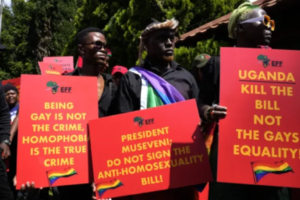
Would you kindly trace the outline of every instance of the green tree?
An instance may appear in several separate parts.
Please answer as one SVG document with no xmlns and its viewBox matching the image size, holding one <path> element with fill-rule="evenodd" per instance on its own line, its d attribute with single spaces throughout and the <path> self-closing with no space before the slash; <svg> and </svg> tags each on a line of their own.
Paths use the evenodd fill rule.
<svg viewBox="0 0 300 200">
<path fill-rule="evenodd" d="M 32 19 L 32 12 L 34 9 L 34 5 L 30 2 L 26 2 L 22 0 L 12 0 L 12 8 L 4 7 L 3 12 L 3 27 L 1 36 L 1 41 L 8 49 L 1 55 L 0 62 L 0 79 L 7 79 L 20 76 L 20 74 L 29 73 L 34 73 L 35 71 L 33 59 L 33 55 L 31 51 L 31 45 L 29 41 L 30 24 Z"/>
<path fill-rule="evenodd" d="M 113 54 L 113 58 L 111 60 L 111 65 L 120 64 L 130 67 L 134 65 L 138 56 L 138 46 L 139 44 L 141 31 L 153 20 L 150 19 L 163 20 L 174 17 L 182 21 L 182 25 L 179 30 L 183 33 L 193 16 L 192 9 L 193 5 L 190 0 L 175 1 L 173 0 L 149 0 L 145 1 L 135 0 L 117 0 L 119 1 L 103 0 L 100 2 L 96 1 L 90 2 L 89 0 L 85 0 L 82 7 L 78 9 L 75 19 L 75 25 L 77 32 L 86 27 L 93 26 L 103 28 L 106 34 L 106 38 L 109 44 Z M 63 55 L 75 54 L 74 49 L 75 49 L 74 40 L 76 33 L 74 33 L 71 38 L 63 53 Z"/>
<path fill-rule="evenodd" d="M 42 61 L 43 57 L 48 56 L 55 56 L 60 55 L 71 34 L 74 32 L 74 24 L 73 20 L 77 10 L 77 6 L 82 4 L 82 1 L 70 0 L 31 0 L 27 1 L 21 0 L 12 0 L 12 8 L 6 7 L 5 6 L 3 14 L 3 29 L 1 42 L 8 47 L 1 57 L 0 62 L 1 67 L 0 72 L 0 78 L 5 79 L 21 76 L 19 74 L 26 74 L 39 73 L 38 61 Z"/>
<path fill-rule="evenodd" d="M 65 55 L 77 55 L 76 53 L 74 41 L 77 32 L 86 27 L 93 26 L 104 29 L 108 43 L 112 51 L 113 55 L 110 65 L 120 64 L 129 67 L 135 65 L 138 57 L 138 48 L 141 32 L 148 24 L 152 22 L 152 18 L 160 21 L 174 17 L 180 21 L 179 31 L 181 34 L 201 24 L 219 17 L 228 13 L 245 0 L 158 0 L 149 0 L 145 1 L 137 0 L 84 0 L 82 5 L 77 11 L 75 19 L 75 31 L 70 38 L 70 39 L 62 54 Z"/>
<path fill-rule="evenodd" d="M 220 55 L 220 47 L 223 47 L 230 46 L 229 42 L 225 41 L 219 41 L 214 39 L 214 36 L 213 38 L 206 40 L 200 41 L 197 43 L 195 47 L 185 47 L 183 46 L 175 49 L 175 58 L 176 62 L 180 63 L 182 66 L 189 70 L 190 70 L 195 57 L 199 54 L 204 53 L 206 53 L 212 56 Z"/>
</svg>

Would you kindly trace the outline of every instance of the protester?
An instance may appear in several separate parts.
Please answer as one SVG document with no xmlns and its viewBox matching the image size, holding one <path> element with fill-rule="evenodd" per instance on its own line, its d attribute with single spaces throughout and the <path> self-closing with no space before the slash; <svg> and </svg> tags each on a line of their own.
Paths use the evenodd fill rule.
<svg viewBox="0 0 300 200">
<path fill-rule="evenodd" d="M 8 104 L 10 110 L 11 122 L 11 123 L 13 122 L 19 108 L 19 93 L 18 89 L 14 86 L 10 84 L 7 84 L 3 86 L 5 94 L 7 104 Z"/>
<path fill-rule="evenodd" d="M 192 64 L 192 67 L 191 72 L 195 79 L 198 84 L 202 82 L 202 76 L 203 78 L 202 71 L 203 68 L 211 57 L 210 55 L 204 53 L 204 54 L 197 55 L 194 60 Z"/>
<path fill-rule="evenodd" d="M 13 183 L 13 180 L 16 174 L 16 170 L 17 142 L 17 138 L 13 137 L 16 135 L 18 123 L 18 119 L 17 114 L 19 107 L 19 93 L 18 89 L 14 86 L 8 83 L 9 84 L 7 84 L 3 86 L 7 103 L 9 107 L 12 127 L 10 133 L 10 139 L 11 145 L 10 147 L 11 155 L 7 163 L 6 163 L 8 167 L 9 171 L 8 172 L 8 180 L 10 184 L 13 194 L 16 195 L 16 192 L 15 187 Z"/>
<path fill-rule="evenodd" d="M 174 58 L 174 41 L 176 32 L 179 24 L 177 20 L 173 19 L 163 22 L 155 22 L 147 26 L 146 28 L 142 33 L 140 47 L 140 63 L 143 63 L 140 67 L 136 67 L 132 68 L 122 77 L 121 82 L 112 105 L 112 114 L 125 113 L 149 108 L 182 101 L 190 99 L 198 99 L 198 87 L 192 75 L 173 60 Z M 143 194 L 134 196 L 133 199 L 138 200 L 158 200 L 162 199 L 183 200 L 195 200 L 195 192 L 194 187 L 185 187 L 187 188 L 182 188 Z M 157 91 L 157 85 L 163 88 L 163 92 L 170 95 L 163 99 Z M 147 56 L 144 62 L 141 59 L 141 54 L 145 48 L 147 52 Z"/>
<path fill-rule="evenodd" d="M 13 195 L 8 182 L 5 164 L 4 165 L 3 159 L 9 158 L 10 154 L 10 148 L 9 150 L 10 142 L 10 127 L 11 129 L 10 122 L 10 116 L 8 107 L 5 98 L 4 90 L 3 89 L 2 83 L 0 80 L 0 148 L 1 152 L 0 161 L 0 199 L 3 200 L 13 200 Z M 2 45 L 0 45 L 0 49 L 1 47 L 3 49 Z"/>
<path fill-rule="evenodd" d="M 77 38 L 77 44 L 79 53 L 83 60 L 83 64 L 81 68 L 77 68 L 72 72 L 66 75 L 77 76 L 93 76 L 97 77 L 98 81 L 98 91 L 99 117 L 107 116 L 108 109 L 110 105 L 115 92 L 116 88 L 115 84 L 113 83 L 113 79 L 111 75 L 103 73 L 103 68 L 105 68 L 107 62 L 106 58 L 107 58 L 105 46 L 106 44 L 106 40 L 104 34 L 101 29 L 91 27 L 84 29 L 78 33 Z"/>
<path fill-rule="evenodd" d="M 259 7 L 247 2 L 239 6 L 232 14 L 228 26 L 229 36 L 236 40 L 236 47 L 245 48 L 255 48 L 263 46 L 265 48 L 270 44 L 272 33 L 272 25 L 276 24 L 273 22 L 268 23 L 265 11 Z M 212 182 L 209 186 L 209 200 L 241 200 L 239 199 L 248 200 L 289 200 L 289 193 L 287 189 L 272 187 L 248 185 L 233 184 Z M 203 116 L 202 114 L 203 120 L 216 122 L 225 117 L 227 113 L 227 109 L 220 110 L 212 106 L 214 104 L 219 104 L 220 78 L 220 58 L 213 56 L 202 69 L 203 76 L 202 85 L 200 89 L 200 98 L 205 105 L 206 111 Z M 212 171 L 214 180 L 217 180 L 217 163 L 218 141 L 218 127 L 216 127 L 214 134 L 213 142 L 210 153 Z M 231 66 L 226 66 L 229 71 Z"/>
<path fill-rule="evenodd" d="M 121 78 L 122 78 L 125 73 L 127 73 L 127 71 L 128 71 L 126 67 L 120 66 L 116 66 L 114 67 L 113 67 L 111 75 L 113 76 L 114 83 L 118 86 L 119 86 Z"/>
<path fill-rule="evenodd" d="M 66 74 L 73 76 L 93 76 L 97 77 L 98 83 L 98 99 L 99 117 L 103 117 L 106 116 L 116 89 L 116 87 L 114 83 L 111 75 L 103 73 L 107 64 L 107 52 L 105 48 L 106 44 L 105 36 L 102 30 L 92 27 L 84 29 L 78 33 L 77 38 L 77 45 L 79 54 L 82 58 L 83 64 L 81 68 L 76 68 L 72 73 Z M 61 199 L 83 199 L 87 200 L 92 198 L 93 194 L 93 189 L 90 183 L 83 185 L 79 185 L 60 187 L 59 190 Z"/>
<path fill-rule="evenodd" d="M 92 27 L 84 29 L 78 33 L 76 40 L 77 45 L 80 57 L 81 57 L 83 62 L 81 68 L 77 68 L 72 72 L 64 75 L 77 76 L 92 76 L 97 77 L 98 83 L 98 99 L 99 117 L 107 116 L 107 113 L 116 88 L 111 75 L 106 74 L 102 72 L 106 65 L 107 59 L 106 61 L 107 53 L 105 48 L 106 40 L 104 34 L 100 29 Z M 24 194 L 27 195 L 31 195 L 33 199 L 26 199 L 29 200 L 36 200 L 33 198 L 41 199 L 50 198 L 52 195 L 51 199 L 59 199 L 63 200 L 70 199 L 83 199 L 85 200 L 92 199 L 93 195 L 93 188 L 91 184 L 78 185 L 64 186 L 56 188 L 56 187 L 50 189 L 48 193 L 43 190 L 40 191 L 34 188 L 34 183 L 26 183 L 28 184 L 23 184 L 22 193 L 19 198 L 24 198 Z M 42 197 L 42 195 L 46 197 Z"/>
</svg>

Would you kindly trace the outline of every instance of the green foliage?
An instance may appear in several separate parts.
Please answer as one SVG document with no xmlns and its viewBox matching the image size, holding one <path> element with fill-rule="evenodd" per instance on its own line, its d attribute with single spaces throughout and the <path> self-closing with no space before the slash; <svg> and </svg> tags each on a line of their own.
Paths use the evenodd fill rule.
<svg viewBox="0 0 300 200">
<path fill-rule="evenodd" d="M 1 55 L 0 62 L 0 79 L 7 79 L 20 76 L 20 74 L 30 74 L 39 73 L 37 62 L 42 61 L 43 57 L 60 55 L 69 37 L 74 31 L 73 19 L 76 13 L 77 8 L 77 4 L 80 4 L 80 1 L 72 0 L 31 0 L 27 1 L 21 0 L 12 0 L 12 8 L 5 7 L 3 11 L 3 28 L 1 41 L 8 49 Z"/>
<path fill-rule="evenodd" d="M 76 59 L 77 55 L 74 41 L 77 33 L 84 28 L 92 26 L 101 28 L 105 31 L 107 41 L 112 52 L 111 66 L 118 64 L 130 67 L 135 66 L 138 56 L 138 48 L 141 32 L 148 24 L 152 22 L 151 18 L 161 21 L 175 17 L 180 21 L 179 32 L 182 34 L 201 25 L 224 15 L 230 12 L 239 4 L 245 0 L 26 0 L 12 0 L 12 8 L 5 7 L 3 12 L 3 25 L 1 43 L 7 46 L 7 50 L 0 56 L 0 79 L 7 79 L 20 76 L 20 74 L 39 73 L 37 62 L 42 60 L 43 56 L 73 55 Z M 205 52 L 213 55 L 217 54 L 219 46 L 223 43 L 211 40 L 199 42 L 195 48 L 182 47 L 175 50 L 175 56 L 177 61 L 187 68 L 191 65 L 193 58 L 196 54 Z M 143 58 L 147 55 L 144 51 Z"/>
<path fill-rule="evenodd" d="M 84 28 L 91 26 L 95 26 L 104 29 L 108 43 L 112 52 L 112 59 L 110 59 L 110 66 L 118 64 L 130 67 L 137 64 L 139 39 L 142 30 L 151 22 L 151 18 L 160 21 L 174 17 L 180 21 L 179 31 L 181 34 L 211 20 L 213 20 L 232 11 L 236 6 L 245 0 L 149 0 L 145 1 L 137 0 L 83 0 L 83 4 L 78 10 L 74 21 L 76 30 L 71 37 L 62 54 L 65 55 L 77 55 L 74 40 L 77 32 Z M 175 51 L 186 52 L 179 54 L 191 56 L 195 54 L 193 50 L 185 47 Z M 192 58 L 179 58 L 177 52 L 177 58 L 181 59 L 190 60 Z M 190 62 L 185 61 L 188 65 Z M 193 51 L 188 53 L 188 50 Z M 204 43 L 203 45 L 208 45 Z"/>
<path fill-rule="evenodd" d="M 200 41 L 197 43 L 196 47 L 184 47 L 176 48 L 175 51 L 175 58 L 176 62 L 177 62 L 187 69 L 190 70 L 195 57 L 199 54 L 205 53 L 210 55 L 212 56 L 219 55 L 220 53 L 220 47 L 228 46 L 230 45 L 227 41 L 222 41 L 214 40 L 214 38 L 211 38 L 211 39 Z"/>
</svg>

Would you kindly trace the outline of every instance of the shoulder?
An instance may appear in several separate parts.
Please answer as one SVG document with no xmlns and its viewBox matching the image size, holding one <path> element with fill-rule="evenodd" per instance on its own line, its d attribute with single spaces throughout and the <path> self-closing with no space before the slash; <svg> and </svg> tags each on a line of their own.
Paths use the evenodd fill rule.
<svg viewBox="0 0 300 200">
<path fill-rule="evenodd" d="M 128 72 L 124 74 L 124 77 L 123 75 L 122 80 L 127 82 L 129 83 L 133 83 L 141 81 L 139 80 L 141 79 L 139 74 L 132 71 L 133 69 L 134 68 L 130 68 Z"/>
<path fill-rule="evenodd" d="M 183 74 L 184 74 L 184 78 L 185 76 L 188 80 L 189 79 L 193 80 L 194 78 L 190 71 L 189 71 L 181 65 L 177 63 L 176 62 L 177 67 L 176 65 L 176 70 L 179 71 Z"/>
</svg>

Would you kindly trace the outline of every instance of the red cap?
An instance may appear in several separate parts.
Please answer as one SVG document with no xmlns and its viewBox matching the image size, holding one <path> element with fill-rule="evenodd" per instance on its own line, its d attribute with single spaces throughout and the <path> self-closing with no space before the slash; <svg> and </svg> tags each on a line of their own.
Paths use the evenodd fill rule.
<svg viewBox="0 0 300 200">
<path fill-rule="evenodd" d="M 111 76 L 112 75 L 116 74 L 114 73 L 118 73 L 118 72 L 123 74 L 123 76 L 126 72 L 127 74 L 128 69 L 126 67 L 120 66 L 114 66 L 112 70 Z"/>
</svg>

